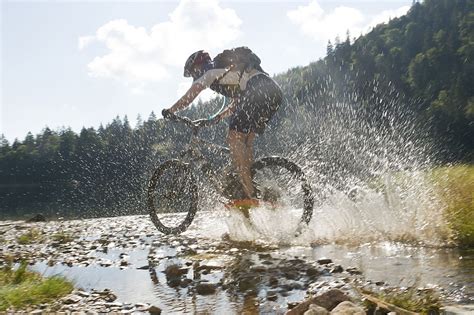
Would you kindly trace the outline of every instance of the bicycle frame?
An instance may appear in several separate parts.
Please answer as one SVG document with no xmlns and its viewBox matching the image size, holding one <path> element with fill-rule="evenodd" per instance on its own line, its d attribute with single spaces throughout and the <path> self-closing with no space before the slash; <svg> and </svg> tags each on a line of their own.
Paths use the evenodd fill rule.
<svg viewBox="0 0 474 315">
<path fill-rule="evenodd" d="M 192 129 L 192 133 L 190 141 L 184 150 L 178 154 L 179 159 L 187 163 L 193 164 L 198 169 L 206 176 L 217 191 L 220 191 L 223 174 L 219 175 L 217 170 L 213 167 L 211 162 L 201 151 L 202 146 L 205 146 L 215 153 L 220 152 L 229 155 L 230 149 L 226 147 L 198 137 L 200 127 L 196 125 L 188 118 L 174 115 L 172 119 L 183 123 Z M 228 165 L 222 169 L 224 170 L 230 165 Z"/>
</svg>

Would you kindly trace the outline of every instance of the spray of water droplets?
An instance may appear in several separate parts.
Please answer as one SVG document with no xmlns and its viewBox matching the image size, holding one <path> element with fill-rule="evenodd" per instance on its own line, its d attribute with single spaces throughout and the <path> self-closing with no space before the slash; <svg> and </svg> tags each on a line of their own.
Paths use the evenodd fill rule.
<svg viewBox="0 0 474 315">
<path fill-rule="evenodd" d="M 297 237 L 294 232 L 299 218 L 291 216 L 291 209 L 276 210 L 261 208 L 252 210 L 250 224 L 238 213 L 211 216 L 214 223 L 208 226 L 203 222 L 198 227 L 209 235 L 219 236 L 224 233 L 237 240 L 263 240 L 291 245 L 336 242 L 354 243 L 358 244 L 374 241 L 400 241 L 408 243 L 441 246 L 448 242 L 449 230 L 443 217 L 443 208 L 426 173 L 435 165 L 435 148 L 428 135 L 427 125 L 419 120 L 410 109 L 411 104 L 390 87 L 386 87 L 383 93 L 379 92 L 368 102 L 354 94 L 333 98 L 321 107 L 314 104 L 316 97 L 307 96 L 304 103 L 297 106 L 289 101 L 285 109 L 284 119 L 273 125 L 257 142 L 257 155 L 278 154 L 293 160 L 302 167 L 314 191 L 315 201 L 313 220 Z"/>
</svg>

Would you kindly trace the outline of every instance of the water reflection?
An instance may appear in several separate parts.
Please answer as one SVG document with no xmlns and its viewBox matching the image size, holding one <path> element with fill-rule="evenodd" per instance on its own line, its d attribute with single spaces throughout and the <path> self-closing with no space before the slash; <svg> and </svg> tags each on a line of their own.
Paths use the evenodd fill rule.
<svg viewBox="0 0 474 315">
<path fill-rule="evenodd" d="M 368 244 L 355 247 L 327 245 L 315 247 L 311 250 L 303 250 L 313 257 L 329 257 L 344 266 L 354 266 L 361 270 L 366 278 L 375 282 L 382 281 L 395 286 L 439 287 L 443 288 L 448 296 L 462 302 L 474 302 L 474 249 L 414 247 L 401 244 L 387 242 L 378 244 Z"/>
</svg>

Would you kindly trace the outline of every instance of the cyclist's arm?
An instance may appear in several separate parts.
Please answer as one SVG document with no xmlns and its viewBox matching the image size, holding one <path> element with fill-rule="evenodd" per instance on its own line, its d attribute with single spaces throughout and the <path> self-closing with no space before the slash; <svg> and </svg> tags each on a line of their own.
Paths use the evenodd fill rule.
<svg viewBox="0 0 474 315">
<path fill-rule="evenodd" d="M 199 94 L 202 91 L 206 88 L 205 86 L 199 83 L 194 83 L 183 96 L 170 108 L 170 112 L 174 113 L 183 109 L 187 108 L 192 102 Z"/>
<path fill-rule="evenodd" d="M 234 98 L 229 105 L 220 113 L 215 117 L 216 122 L 228 117 L 233 113 L 235 109 L 235 104 L 237 103 Z"/>
</svg>

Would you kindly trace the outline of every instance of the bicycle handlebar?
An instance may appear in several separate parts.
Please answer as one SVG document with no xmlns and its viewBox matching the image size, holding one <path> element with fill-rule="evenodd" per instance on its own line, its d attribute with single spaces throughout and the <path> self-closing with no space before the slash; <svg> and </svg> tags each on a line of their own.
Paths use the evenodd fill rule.
<svg viewBox="0 0 474 315">
<path fill-rule="evenodd" d="M 184 124 L 192 129 L 193 136 L 198 134 L 198 131 L 201 126 L 198 125 L 194 123 L 191 119 L 187 117 L 183 117 L 175 114 L 168 111 L 167 110 L 166 115 L 164 111 L 162 113 L 164 118 L 172 121 L 176 121 L 184 123 Z"/>
<path fill-rule="evenodd" d="M 174 120 L 172 121 L 177 121 L 181 122 L 190 127 L 194 128 L 198 128 L 199 126 L 195 124 L 194 123 L 190 118 L 186 117 L 179 116 L 173 113 L 169 113 L 167 118 L 166 116 L 165 119 Z"/>
</svg>

